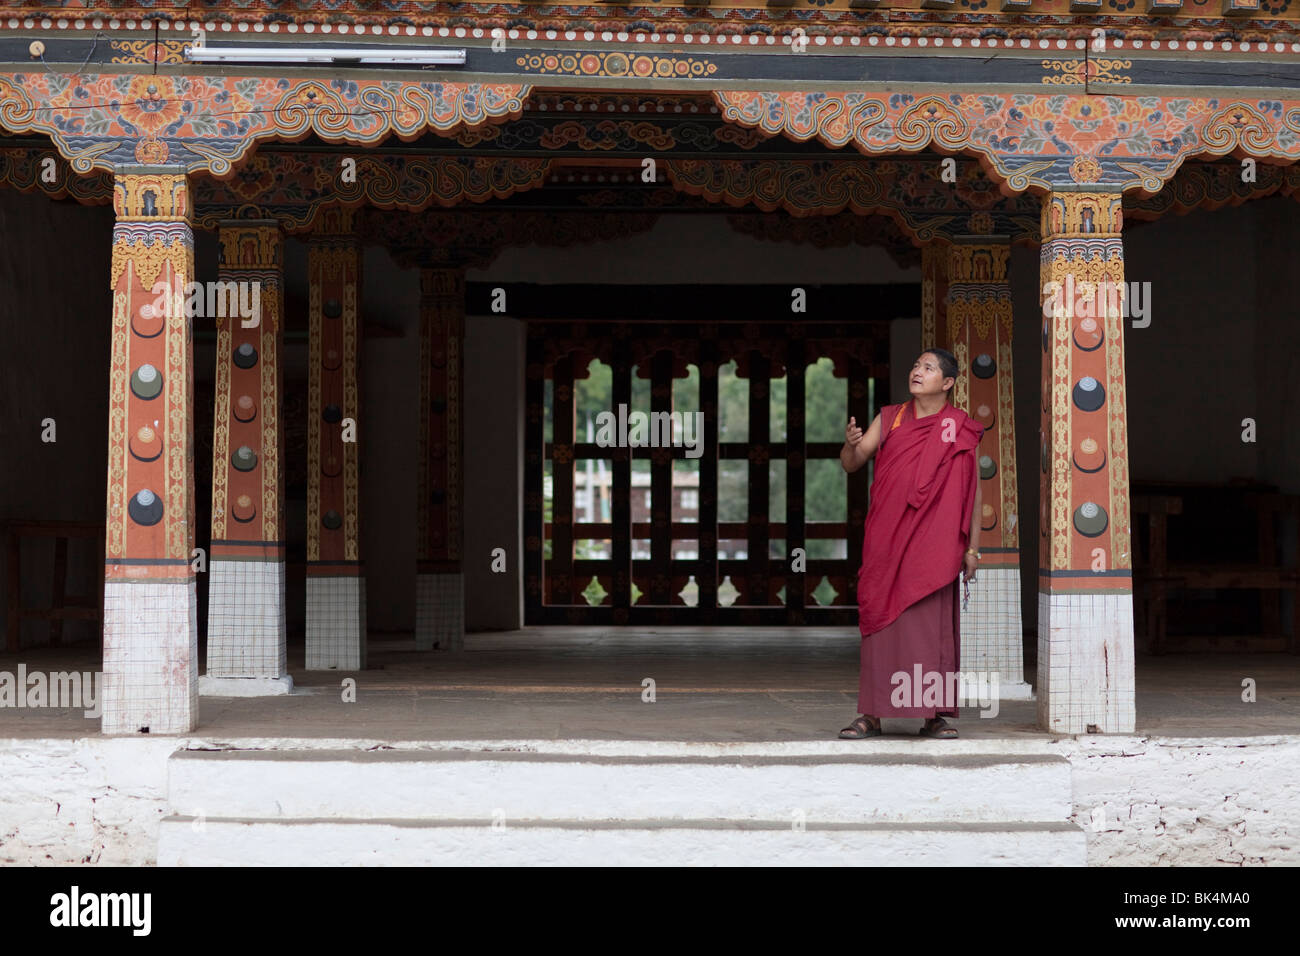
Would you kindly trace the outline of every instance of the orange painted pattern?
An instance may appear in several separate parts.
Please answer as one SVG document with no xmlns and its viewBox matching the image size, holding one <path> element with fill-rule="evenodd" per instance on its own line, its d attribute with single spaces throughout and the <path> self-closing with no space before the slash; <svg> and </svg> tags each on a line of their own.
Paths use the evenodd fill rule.
<svg viewBox="0 0 1300 956">
<path fill-rule="evenodd" d="M 109 464 L 107 488 L 106 572 L 107 580 L 158 579 L 188 580 L 193 577 L 193 500 L 192 345 L 183 292 L 193 273 L 193 242 L 188 217 L 188 183 L 183 174 L 120 174 L 115 181 L 115 207 L 119 217 L 114 229 L 110 283 L 113 295 L 109 416 Z"/>
</svg>

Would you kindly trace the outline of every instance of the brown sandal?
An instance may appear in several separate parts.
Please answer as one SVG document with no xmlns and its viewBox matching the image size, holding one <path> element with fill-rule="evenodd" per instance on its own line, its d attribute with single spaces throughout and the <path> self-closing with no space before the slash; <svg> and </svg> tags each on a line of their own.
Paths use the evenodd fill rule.
<svg viewBox="0 0 1300 956">
<path fill-rule="evenodd" d="M 860 715 L 853 720 L 849 726 L 840 730 L 839 737 L 843 739 L 860 739 L 880 735 L 882 731 L 879 718 L 870 718 L 875 723 L 871 723 L 865 715 Z"/>
<path fill-rule="evenodd" d="M 950 739 L 958 737 L 958 732 L 941 717 L 927 719 L 919 733 L 920 735 L 938 739 Z"/>
</svg>

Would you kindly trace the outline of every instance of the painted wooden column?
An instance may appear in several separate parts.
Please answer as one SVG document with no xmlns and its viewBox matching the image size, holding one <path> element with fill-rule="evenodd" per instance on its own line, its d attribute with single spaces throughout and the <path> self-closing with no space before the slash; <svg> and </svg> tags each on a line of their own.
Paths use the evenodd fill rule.
<svg viewBox="0 0 1300 956">
<path fill-rule="evenodd" d="M 353 230 L 351 210 L 331 209 L 322 213 L 309 244 L 309 325 L 306 633 L 306 669 L 362 670 L 366 662 L 366 594 L 360 551 L 358 464 L 360 440 L 359 399 L 361 248 Z"/>
<path fill-rule="evenodd" d="M 939 344 L 955 353 L 960 371 L 952 402 L 986 428 L 977 453 L 982 499 L 979 546 L 982 564 L 971 590 L 969 606 L 961 612 L 961 662 L 963 671 L 997 675 L 998 695 L 1003 699 L 1030 699 L 1033 690 L 1024 679 L 1017 482 L 1012 353 L 1013 309 L 1009 278 L 1010 236 L 975 235 L 958 237 L 948 248 L 946 317 Z"/>
<path fill-rule="evenodd" d="M 264 694 L 288 693 L 293 685 L 286 668 L 285 554 L 281 402 L 283 376 L 282 235 L 275 220 L 221 222 L 219 233 L 221 308 L 215 318 L 217 333 L 213 443 L 211 551 L 210 555 L 207 669 L 200 691 L 217 694 L 253 687 Z"/>
<path fill-rule="evenodd" d="M 1122 309 L 1124 270 L 1121 193 L 1096 188 L 1053 192 L 1043 199 L 1041 270 L 1043 303 L 1041 420 L 1038 659 L 1038 724 L 1047 731 L 1067 733 L 1133 733 L 1135 714 L 1129 482 Z"/>
<path fill-rule="evenodd" d="M 932 241 L 922 246 L 922 301 L 920 349 L 947 347 L 941 339 L 946 329 L 948 246 Z"/>
<path fill-rule="evenodd" d="M 188 732 L 196 728 L 198 711 L 196 601 L 194 568 L 193 395 L 191 323 L 185 309 L 187 285 L 193 280 L 194 258 L 189 185 L 180 167 L 118 167 L 114 183 L 115 222 L 111 258 L 112 316 L 104 601 L 102 731 L 107 734 Z"/>
<path fill-rule="evenodd" d="M 416 646 L 420 651 L 436 648 L 456 651 L 463 648 L 464 622 L 463 529 L 463 363 L 465 320 L 465 280 L 463 268 L 428 268 L 421 268 L 419 452 L 418 456 Z"/>
</svg>

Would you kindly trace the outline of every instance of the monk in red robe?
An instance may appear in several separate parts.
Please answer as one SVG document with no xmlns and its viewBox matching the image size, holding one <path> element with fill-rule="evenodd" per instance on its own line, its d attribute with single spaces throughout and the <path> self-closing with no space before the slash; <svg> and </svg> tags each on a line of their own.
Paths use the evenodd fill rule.
<svg viewBox="0 0 1300 956">
<path fill-rule="evenodd" d="M 851 418 L 840 458 L 847 473 L 856 472 L 876 455 L 858 587 L 862 642 L 858 717 L 839 733 L 842 738 L 857 739 L 881 734 L 880 717 L 926 717 L 920 734 L 941 738 L 957 737 L 957 731 L 943 717 L 957 717 L 955 677 L 960 668 L 958 575 L 973 580 L 978 564 L 980 497 L 976 452 L 984 427 L 948 402 L 958 374 L 955 356 L 943 349 L 922 352 L 909 374 L 909 402 L 884 407 L 865 433 Z"/>
</svg>

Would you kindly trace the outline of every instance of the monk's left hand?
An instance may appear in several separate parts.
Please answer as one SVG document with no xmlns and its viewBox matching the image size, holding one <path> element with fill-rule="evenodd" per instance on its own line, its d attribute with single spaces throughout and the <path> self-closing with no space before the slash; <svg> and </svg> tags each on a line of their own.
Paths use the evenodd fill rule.
<svg viewBox="0 0 1300 956">
<path fill-rule="evenodd" d="M 964 580 L 969 581 L 974 580 L 976 571 L 978 567 L 978 559 L 973 555 L 967 553 L 964 557 Z"/>
</svg>

